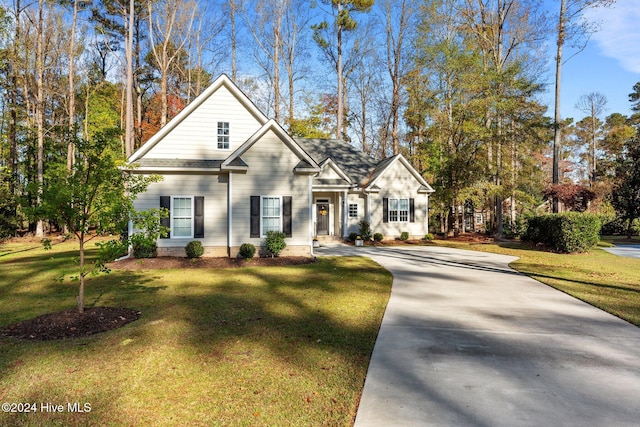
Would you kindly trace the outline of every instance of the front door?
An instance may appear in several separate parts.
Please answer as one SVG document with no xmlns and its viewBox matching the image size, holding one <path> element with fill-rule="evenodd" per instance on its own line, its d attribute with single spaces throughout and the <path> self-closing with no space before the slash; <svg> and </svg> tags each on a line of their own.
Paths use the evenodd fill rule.
<svg viewBox="0 0 640 427">
<path fill-rule="evenodd" d="M 317 203 L 317 213 L 316 218 L 317 216 L 316 235 L 329 235 L 329 203 Z"/>
</svg>

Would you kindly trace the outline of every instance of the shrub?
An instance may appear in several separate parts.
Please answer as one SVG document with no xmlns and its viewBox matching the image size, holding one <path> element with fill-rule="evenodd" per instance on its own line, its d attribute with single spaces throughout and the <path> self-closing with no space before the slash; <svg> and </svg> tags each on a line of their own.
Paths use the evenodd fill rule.
<svg viewBox="0 0 640 427">
<path fill-rule="evenodd" d="M 511 221 L 508 217 L 504 222 L 503 229 L 503 233 L 504 237 L 510 239 L 514 239 L 521 236 L 525 232 L 527 224 L 521 217 L 517 217 L 515 221 Z"/>
<path fill-rule="evenodd" d="M 266 233 L 265 246 L 265 251 L 273 257 L 277 257 L 282 250 L 286 247 L 285 238 L 285 233 L 278 231 L 269 231 Z"/>
<path fill-rule="evenodd" d="M 365 220 L 361 220 L 359 223 L 359 233 L 358 233 L 362 238 L 362 239 L 366 241 L 370 241 L 372 236 L 372 234 L 371 227 L 369 222 Z"/>
<path fill-rule="evenodd" d="M 248 260 L 250 260 L 254 257 L 256 249 L 254 245 L 250 243 L 242 243 L 240 247 L 239 252 L 239 256 Z"/>
<path fill-rule="evenodd" d="M 574 212 L 559 214 L 551 214 L 534 217 L 529 220 L 526 232 L 523 234 L 522 239 L 537 243 L 541 243 L 555 251 L 566 253 L 585 252 L 589 250 L 598 243 L 601 224 L 599 219 L 596 215 Z"/>
<path fill-rule="evenodd" d="M 157 245 L 155 240 L 151 238 L 147 237 L 140 233 L 132 235 L 130 240 L 133 248 L 133 254 L 135 258 L 153 258 L 157 257 Z"/>
<path fill-rule="evenodd" d="M 129 240 L 133 248 L 133 254 L 135 258 L 153 258 L 157 257 L 157 248 L 156 239 L 167 236 L 169 232 L 169 228 L 161 225 L 161 219 L 168 216 L 168 209 L 148 209 L 150 210 L 136 212 L 133 218 L 134 226 L 142 230 L 141 232 L 133 234 Z"/>
<path fill-rule="evenodd" d="M 186 245 L 185 250 L 187 257 L 191 259 L 201 257 L 204 253 L 204 249 L 202 243 L 199 241 L 191 241 Z"/>
<path fill-rule="evenodd" d="M 373 237 L 374 241 L 379 242 L 381 242 L 382 241 L 384 237 L 382 233 L 374 233 Z"/>
<path fill-rule="evenodd" d="M 424 240 L 428 241 L 432 241 L 434 239 L 434 235 L 430 233 L 427 233 L 426 235 L 425 233 Z"/>
<path fill-rule="evenodd" d="M 409 233 L 405 231 L 403 231 L 400 236 L 400 240 L 405 241 L 407 241 L 409 238 Z"/>
<path fill-rule="evenodd" d="M 95 244 L 98 248 L 99 257 L 99 261 L 106 263 L 112 262 L 128 253 L 128 242 L 119 239 L 115 240 L 111 240 L 104 242 L 99 242 Z"/>
<path fill-rule="evenodd" d="M 358 235 L 356 232 L 351 232 L 350 234 L 349 232 L 348 240 L 351 242 L 355 242 L 356 239 Z"/>
</svg>

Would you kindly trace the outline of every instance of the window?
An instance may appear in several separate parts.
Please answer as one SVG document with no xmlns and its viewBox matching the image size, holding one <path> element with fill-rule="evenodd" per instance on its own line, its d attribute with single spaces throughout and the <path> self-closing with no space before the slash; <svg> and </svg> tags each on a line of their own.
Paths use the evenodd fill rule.
<svg viewBox="0 0 640 427">
<path fill-rule="evenodd" d="M 409 199 L 393 199 L 389 198 L 388 217 L 389 222 L 409 222 Z"/>
<path fill-rule="evenodd" d="M 475 216 L 475 224 L 481 225 L 484 224 L 484 217 L 483 213 L 476 213 Z"/>
<path fill-rule="evenodd" d="M 282 231 L 286 237 L 292 237 L 293 233 L 292 208 L 293 207 L 292 196 L 264 196 L 252 195 L 250 198 L 250 237 L 255 238 L 265 237 L 267 231 Z"/>
<path fill-rule="evenodd" d="M 217 149 L 230 149 L 229 138 L 229 122 L 217 122 Z"/>
<path fill-rule="evenodd" d="M 281 231 L 281 201 L 280 197 L 264 196 L 262 198 L 262 236 L 265 236 L 268 231 Z"/>
<path fill-rule="evenodd" d="M 181 238 L 189 238 L 193 237 L 193 197 L 172 197 L 171 228 L 172 237 Z"/>
<path fill-rule="evenodd" d="M 349 210 L 348 208 L 349 217 L 352 218 L 357 218 L 358 216 L 358 205 L 356 204 L 349 204 Z"/>
</svg>

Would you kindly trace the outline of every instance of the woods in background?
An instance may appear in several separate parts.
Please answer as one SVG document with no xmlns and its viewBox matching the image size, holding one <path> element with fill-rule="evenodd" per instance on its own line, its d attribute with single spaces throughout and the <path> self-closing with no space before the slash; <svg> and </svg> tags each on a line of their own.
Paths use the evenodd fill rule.
<svg viewBox="0 0 640 427">
<path fill-rule="evenodd" d="M 567 118 L 552 117 L 540 100 L 546 88 L 540 78 L 553 60 L 544 45 L 559 41 L 560 1 L 557 13 L 543 10 L 541 2 L 518 0 L 439 0 L 416 2 L 401 0 L 322 0 L 316 3 L 305 0 L 69 0 L 26 2 L 22 0 L 1 0 L 0 11 L 0 237 L 27 231 L 40 235 L 58 226 L 42 210 L 42 196 L 48 189 L 48 176 L 62 164 L 70 174 L 77 156 L 73 141 L 88 140 L 116 128 L 123 158 L 133 153 L 222 73 L 228 73 L 267 115 L 275 119 L 295 137 L 342 137 L 376 159 L 403 153 L 434 186 L 430 214 L 435 233 L 486 230 L 500 235 L 513 232 L 523 215 L 550 208 L 544 196 L 572 209 L 592 209 L 614 217 L 624 176 L 634 152 L 639 117 L 614 112 L 605 116 L 606 98 L 594 88 L 585 88 L 585 96 L 575 101 L 585 117 Z M 629 97 L 636 112 L 640 101 L 640 82 Z M 570 0 L 569 7 L 596 6 L 594 0 Z"/>
</svg>

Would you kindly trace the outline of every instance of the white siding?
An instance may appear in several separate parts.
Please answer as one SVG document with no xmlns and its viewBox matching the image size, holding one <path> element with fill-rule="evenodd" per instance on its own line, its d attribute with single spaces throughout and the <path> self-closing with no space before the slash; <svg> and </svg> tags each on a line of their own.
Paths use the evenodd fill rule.
<svg viewBox="0 0 640 427">
<path fill-rule="evenodd" d="M 233 173 L 232 180 L 232 207 L 233 217 L 232 246 L 238 246 L 243 243 L 251 243 L 258 247 L 263 239 L 255 238 L 250 238 L 250 196 L 292 196 L 292 237 L 286 239 L 287 245 L 311 245 L 309 229 L 309 181 L 307 175 L 295 174 L 293 170 L 300 160 L 272 131 L 268 131 L 264 136 L 253 145 L 242 155 L 242 159 L 248 164 L 248 171 L 244 173 Z"/>
<path fill-rule="evenodd" d="M 402 232 L 406 231 L 412 236 L 422 238 L 426 233 L 426 195 L 417 193 L 420 186 L 420 184 L 400 161 L 397 161 L 387 169 L 378 180 L 377 184 L 382 190 L 378 193 L 370 194 L 371 220 L 372 233 L 379 232 L 386 236 L 399 236 Z M 413 197 L 415 205 L 415 222 L 393 222 L 383 223 L 383 198 L 404 198 L 409 199 Z"/>
<path fill-rule="evenodd" d="M 342 178 L 331 165 L 326 165 L 322 171 L 318 176 L 317 179 L 342 179 Z"/>
<path fill-rule="evenodd" d="M 353 193 L 348 195 L 347 216 L 347 234 L 352 232 L 359 233 L 359 222 L 365 219 L 365 201 L 364 196 L 360 193 Z M 349 204 L 357 204 L 358 208 L 358 217 L 356 218 L 349 217 L 348 214 Z"/>
<path fill-rule="evenodd" d="M 150 184 L 146 192 L 139 195 L 134 204 L 135 210 L 144 210 L 160 207 L 160 196 L 204 196 L 204 239 L 181 238 L 158 239 L 158 247 L 184 247 L 190 240 L 200 240 L 204 246 L 227 246 L 227 216 L 226 212 L 227 194 L 227 175 L 175 175 L 165 175 L 163 181 Z"/>
<path fill-rule="evenodd" d="M 223 159 L 227 157 L 262 126 L 258 121 L 225 86 L 222 86 L 215 92 L 152 148 L 144 156 L 148 158 L 213 159 Z M 230 130 L 230 150 L 217 150 L 217 122 L 229 122 Z"/>
</svg>

